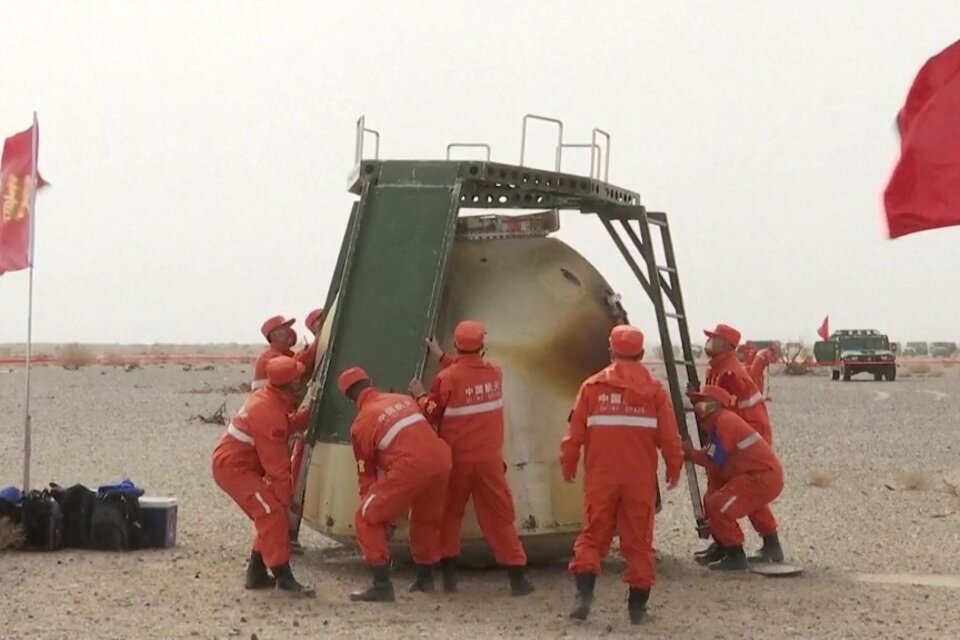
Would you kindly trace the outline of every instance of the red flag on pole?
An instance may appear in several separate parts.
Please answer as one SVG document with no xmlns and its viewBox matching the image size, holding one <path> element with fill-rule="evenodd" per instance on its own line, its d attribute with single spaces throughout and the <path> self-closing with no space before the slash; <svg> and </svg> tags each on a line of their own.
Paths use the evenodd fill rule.
<svg viewBox="0 0 960 640">
<path fill-rule="evenodd" d="M 829 338 L 829 316 L 826 316 L 817 332 L 823 341 L 827 341 Z"/>
<path fill-rule="evenodd" d="M 926 62 L 916 76 L 897 119 L 901 138 L 901 155 L 884 193 L 884 206 L 891 239 L 916 232 L 960 224 L 960 41 L 957 41 Z"/>
<path fill-rule="evenodd" d="M 34 126 L 5 139 L 0 166 L 0 273 L 25 269 L 30 266 L 30 245 L 32 208 L 34 201 L 33 175 L 34 171 L 33 145 Z M 37 172 L 37 181 L 41 188 L 47 184 Z"/>
</svg>

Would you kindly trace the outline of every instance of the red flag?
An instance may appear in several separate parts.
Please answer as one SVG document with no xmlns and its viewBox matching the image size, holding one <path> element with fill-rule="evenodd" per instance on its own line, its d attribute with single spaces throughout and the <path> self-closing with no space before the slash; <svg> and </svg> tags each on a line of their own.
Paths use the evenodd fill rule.
<svg viewBox="0 0 960 640">
<path fill-rule="evenodd" d="M 960 40 L 925 62 L 916 76 L 898 118 L 901 141 L 901 156 L 885 190 L 884 203 L 890 239 L 911 233 L 960 224 Z"/>
<path fill-rule="evenodd" d="M 0 168 L 0 273 L 25 269 L 29 266 L 30 224 L 32 212 L 30 208 L 33 188 L 32 177 L 34 163 L 33 152 L 33 138 L 35 125 L 6 139 L 4 143 Z M 38 172 L 37 176 L 40 188 L 47 184 Z"/>
<path fill-rule="evenodd" d="M 823 341 L 827 341 L 829 338 L 829 316 L 826 316 L 817 332 Z"/>
</svg>

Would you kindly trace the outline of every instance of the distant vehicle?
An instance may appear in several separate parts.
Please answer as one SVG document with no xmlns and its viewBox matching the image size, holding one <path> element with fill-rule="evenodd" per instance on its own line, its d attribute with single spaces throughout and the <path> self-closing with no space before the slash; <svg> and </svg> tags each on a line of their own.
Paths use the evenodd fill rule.
<svg viewBox="0 0 960 640">
<path fill-rule="evenodd" d="M 902 355 L 907 357 L 928 356 L 929 354 L 927 342 L 907 342 L 902 352 Z"/>
<path fill-rule="evenodd" d="M 876 381 L 885 379 L 893 382 L 896 378 L 896 357 L 891 347 L 888 336 L 872 329 L 836 330 L 827 341 L 818 341 L 814 346 L 814 356 L 818 363 L 831 366 L 832 379 L 848 381 L 855 375 L 862 373 L 872 373 Z"/>
<path fill-rule="evenodd" d="M 953 342 L 932 342 L 930 345 L 930 355 L 935 358 L 949 358 L 953 356 L 957 353 L 958 349 L 957 343 Z"/>
<path fill-rule="evenodd" d="M 703 354 L 703 345 L 697 344 L 692 344 L 691 347 L 694 358 L 700 358 Z"/>
</svg>

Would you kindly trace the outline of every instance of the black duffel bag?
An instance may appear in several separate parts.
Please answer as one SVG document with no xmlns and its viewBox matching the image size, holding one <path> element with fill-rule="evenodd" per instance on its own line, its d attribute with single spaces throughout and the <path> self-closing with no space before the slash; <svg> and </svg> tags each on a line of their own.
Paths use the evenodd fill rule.
<svg viewBox="0 0 960 640">
<path fill-rule="evenodd" d="M 101 491 L 95 498 L 92 512 L 90 541 L 92 548 L 101 550 L 124 551 L 140 549 L 143 547 L 143 521 L 138 499 L 135 495 L 118 491 Z"/>
<path fill-rule="evenodd" d="M 92 517 L 96 501 L 96 493 L 80 483 L 64 488 L 54 483 L 50 483 L 51 493 L 58 503 L 63 513 L 64 525 L 64 547 L 71 548 L 91 548 Z"/>
<path fill-rule="evenodd" d="M 56 550 L 63 547 L 63 515 L 60 506 L 49 491 L 30 490 L 25 496 L 22 503 L 21 520 L 25 535 L 25 546 L 32 549 L 47 550 Z"/>
</svg>

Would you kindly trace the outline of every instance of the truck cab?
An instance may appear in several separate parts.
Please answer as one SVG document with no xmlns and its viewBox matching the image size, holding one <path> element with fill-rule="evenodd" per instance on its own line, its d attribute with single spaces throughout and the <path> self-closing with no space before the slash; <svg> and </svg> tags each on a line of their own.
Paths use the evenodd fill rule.
<svg viewBox="0 0 960 640">
<path fill-rule="evenodd" d="M 814 344 L 814 356 L 819 364 L 831 367 L 832 379 L 848 381 L 855 375 L 862 373 L 871 373 L 876 381 L 886 380 L 893 382 L 896 378 L 896 357 L 889 340 L 888 336 L 872 329 L 837 330 L 825 341 L 820 341 Z"/>
</svg>

